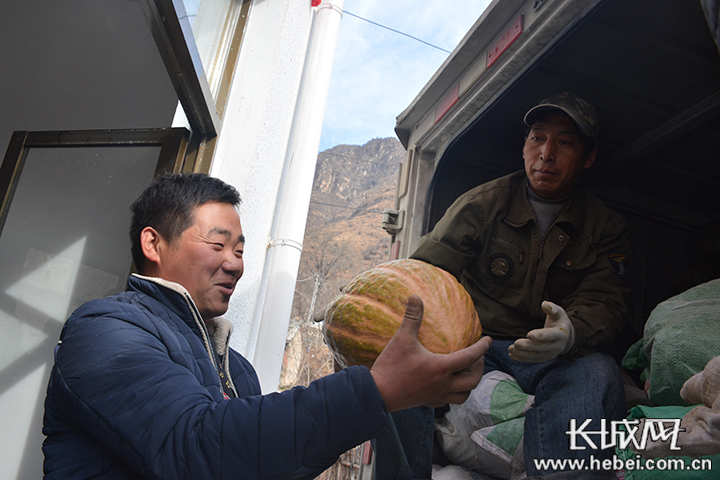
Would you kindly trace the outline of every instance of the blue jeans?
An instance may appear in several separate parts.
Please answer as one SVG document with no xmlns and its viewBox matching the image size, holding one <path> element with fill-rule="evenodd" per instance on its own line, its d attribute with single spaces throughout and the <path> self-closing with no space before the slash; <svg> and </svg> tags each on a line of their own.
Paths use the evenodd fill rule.
<svg viewBox="0 0 720 480">
<path fill-rule="evenodd" d="M 514 342 L 509 340 L 495 340 L 485 357 L 485 372 L 500 370 L 514 376 L 525 392 L 536 396 L 534 405 L 526 414 L 524 436 L 524 451 L 526 471 L 529 478 L 566 479 L 594 479 L 615 478 L 614 472 L 592 471 L 585 472 L 569 471 L 538 471 L 532 459 L 584 459 L 589 462 L 590 455 L 601 462 L 612 455 L 615 449 L 599 450 L 569 450 L 568 421 L 574 417 L 579 425 L 586 419 L 593 419 L 585 431 L 600 431 L 600 419 L 619 420 L 626 416 L 626 408 L 623 384 L 618 367 L 610 356 L 598 353 L 576 359 L 558 358 L 548 362 L 536 363 L 517 362 L 509 358 L 507 348 Z M 428 406 L 393 413 L 389 418 L 385 429 L 373 442 L 375 457 L 375 480 L 407 480 L 431 478 L 434 425 L 433 409 Z M 577 445 L 586 445 L 579 437 Z"/>
<path fill-rule="evenodd" d="M 388 417 L 385 428 L 372 442 L 375 459 L 375 480 L 400 480 L 431 479 L 432 473 L 432 454 L 434 434 L 434 409 L 430 407 L 418 407 L 391 413 Z"/>
<path fill-rule="evenodd" d="M 626 406 L 622 379 L 617 365 L 611 357 L 600 352 L 575 359 L 557 358 L 549 362 L 535 363 L 518 362 L 510 358 L 507 349 L 513 342 L 509 340 L 495 340 L 485 358 L 485 372 L 500 370 L 514 376 L 524 391 L 535 396 L 534 405 L 526 414 L 524 432 L 524 451 L 525 465 L 528 477 L 551 478 L 615 478 L 613 472 L 587 472 L 580 476 L 580 472 L 557 473 L 553 470 L 539 471 L 533 459 L 584 459 L 588 464 L 591 455 L 601 462 L 614 454 L 614 447 L 603 450 L 593 450 L 578 436 L 578 445 L 586 446 L 586 450 L 569 450 L 570 439 L 566 433 L 570 424 L 570 419 L 576 419 L 579 426 L 587 419 L 593 420 L 585 431 L 600 431 L 600 419 L 620 420 L 626 416 Z"/>
</svg>

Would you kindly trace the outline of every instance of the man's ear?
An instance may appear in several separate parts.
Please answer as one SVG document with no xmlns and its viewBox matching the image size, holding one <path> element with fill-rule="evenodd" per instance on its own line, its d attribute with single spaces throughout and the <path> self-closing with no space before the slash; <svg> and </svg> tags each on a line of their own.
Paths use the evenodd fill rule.
<svg viewBox="0 0 720 480">
<path fill-rule="evenodd" d="M 594 147 L 592 151 L 587 154 L 585 162 L 584 169 L 588 169 L 589 168 L 595 163 L 597 151 L 597 147 L 598 146 Z"/>
<path fill-rule="evenodd" d="M 141 231 L 140 238 L 140 244 L 143 253 L 148 263 L 156 265 L 160 263 L 160 245 L 162 238 L 160 234 L 153 228 L 148 226 Z"/>
</svg>

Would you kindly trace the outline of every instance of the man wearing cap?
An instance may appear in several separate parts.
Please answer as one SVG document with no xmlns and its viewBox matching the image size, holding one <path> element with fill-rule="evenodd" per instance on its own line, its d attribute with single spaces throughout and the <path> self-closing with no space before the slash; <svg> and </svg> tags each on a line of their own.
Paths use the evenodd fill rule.
<svg viewBox="0 0 720 480">
<path fill-rule="evenodd" d="M 479 186 L 458 197 L 432 231 L 422 238 L 411 258 L 425 261 L 449 271 L 462 283 L 472 297 L 483 326 L 483 333 L 495 340 L 485 359 L 485 371 L 501 370 L 514 376 L 526 393 L 535 395 L 535 403 L 525 417 L 524 456 L 528 478 L 614 478 L 613 472 L 544 470 L 537 468 L 533 459 L 609 458 L 615 450 L 570 450 L 569 423 L 574 418 L 579 426 L 588 418 L 591 422 L 584 431 L 600 431 L 600 419 L 619 420 L 625 416 L 624 390 L 618 368 L 610 356 L 597 351 L 622 329 L 626 309 L 625 264 L 629 248 L 629 235 L 626 221 L 578 183 L 581 173 L 596 161 L 598 122 L 593 105 L 568 91 L 546 99 L 526 114 L 527 131 L 523 151 L 525 169 Z M 401 439 L 403 425 L 398 421 Z"/>
</svg>

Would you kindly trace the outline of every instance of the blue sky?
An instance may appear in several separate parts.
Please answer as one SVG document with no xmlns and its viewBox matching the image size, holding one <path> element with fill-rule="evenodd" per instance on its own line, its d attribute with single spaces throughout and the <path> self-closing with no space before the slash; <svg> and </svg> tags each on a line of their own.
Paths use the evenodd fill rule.
<svg viewBox="0 0 720 480">
<path fill-rule="evenodd" d="M 447 53 L 402 35 L 383 29 L 345 13 L 342 18 L 335 55 L 322 135 L 319 150 L 323 151 L 339 144 L 361 145 L 374 138 L 394 137 L 395 119 L 411 102 L 447 57 Z M 411 0 L 345 0 L 343 10 L 415 37 L 449 51 L 453 50 L 489 4 L 491 0 Z"/>
</svg>

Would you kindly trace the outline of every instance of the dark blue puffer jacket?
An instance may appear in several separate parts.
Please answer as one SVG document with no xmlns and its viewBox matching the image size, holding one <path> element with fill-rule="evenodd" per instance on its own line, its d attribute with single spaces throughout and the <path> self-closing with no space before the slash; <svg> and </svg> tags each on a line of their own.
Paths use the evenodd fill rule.
<svg viewBox="0 0 720 480">
<path fill-rule="evenodd" d="M 130 277 L 128 291 L 83 305 L 68 319 L 61 334 L 47 391 L 43 432 L 47 437 L 43 445 L 46 479 L 129 478 L 194 479 L 313 478 L 333 463 L 341 453 L 376 435 L 384 426 L 385 407 L 368 369 L 355 366 L 316 381 L 307 387 L 262 396 L 254 369 L 246 359 L 226 346 L 230 331 L 226 320 L 209 321 L 206 328 L 186 291 L 179 285 L 142 277 Z M 229 375 L 238 398 L 225 399 L 215 364 Z"/>
</svg>

